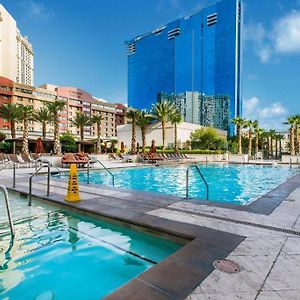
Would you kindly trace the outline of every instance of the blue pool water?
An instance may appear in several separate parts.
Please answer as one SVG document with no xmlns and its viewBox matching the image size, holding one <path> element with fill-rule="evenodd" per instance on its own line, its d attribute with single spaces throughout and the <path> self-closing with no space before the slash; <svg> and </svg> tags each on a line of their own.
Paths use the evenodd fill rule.
<svg viewBox="0 0 300 300">
<path fill-rule="evenodd" d="M 0 299 L 58 299 L 100 299 L 112 292 L 169 255 L 179 249 L 181 245 L 155 236 L 114 224 L 59 210 L 54 206 L 45 205 L 35 201 L 33 207 L 28 207 L 27 202 L 14 194 L 11 204 L 16 225 L 16 237 L 11 244 L 4 208 L 1 200 L 0 215 Z"/>
<path fill-rule="evenodd" d="M 245 205 L 249 203 L 278 186 L 300 170 L 296 169 L 291 170 L 287 167 L 256 166 L 252 165 L 205 164 L 199 166 L 208 183 L 210 191 L 209 200 L 216 201 L 226 202 Z M 186 175 L 187 165 L 170 167 L 151 167 L 111 170 L 115 177 L 115 186 L 138 190 L 156 192 L 180 196 L 185 198 L 186 184 Z M 189 196 L 193 198 L 205 199 L 206 190 L 202 180 L 194 168 L 190 171 L 189 183 L 190 189 Z M 113 184 L 111 178 L 106 172 L 102 171 L 92 171 L 90 177 L 90 182 L 109 185 Z M 82 182 L 86 182 L 87 178 L 86 172 L 81 172 L 78 179 Z"/>
</svg>

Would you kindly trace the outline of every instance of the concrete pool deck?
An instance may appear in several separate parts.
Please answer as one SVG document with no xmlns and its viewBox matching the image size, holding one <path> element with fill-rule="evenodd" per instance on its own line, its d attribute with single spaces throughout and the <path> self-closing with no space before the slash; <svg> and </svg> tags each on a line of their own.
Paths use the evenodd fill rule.
<svg viewBox="0 0 300 300">
<path fill-rule="evenodd" d="M 63 200 L 66 193 L 67 182 L 51 178 L 51 184 L 50 197 L 46 196 L 46 179 L 42 177 L 34 178 L 33 194 L 46 200 L 72 208 L 137 225 L 188 240 L 187 244 L 177 252 L 139 276 L 107 297 L 107 299 L 204 299 L 260 299 L 300 299 L 300 175 L 296 175 L 286 183 L 273 190 L 264 201 L 264 206 L 268 206 L 267 199 L 272 207 L 268 214 L 235 209 L 239 206 L 227 207 L 217 206 L 200 201 L 183 199 L 179 197 L 116 188 L 100 185 L 92 185 L 80 184 L 80 188 L 82 201 L 78 203 L 68 203 Z M 239 273 L 229 274 L 218 270 L 213 267 L 213 260 L 228 258 L 238 263 L 241 269 Z M 17 180 L 16 191 L 23 193 L 28 193 L 28 169 L 19 169 L 17 173 Z M 12 184 L 11 171 L 0 172 L 0 182 L 10 188 Z M 276 207 L 271 203 L 276 202 Z"/>
</svg>

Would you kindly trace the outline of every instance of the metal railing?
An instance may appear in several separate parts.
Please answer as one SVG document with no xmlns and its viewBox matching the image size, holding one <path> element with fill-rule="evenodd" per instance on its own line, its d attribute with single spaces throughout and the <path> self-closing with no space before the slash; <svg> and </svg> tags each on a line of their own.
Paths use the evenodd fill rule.
<svg viewBox="0 0 300 300">
<path fill-rule="evenodd" d="M 28 206 L 31 206 L 32 198 L 32 181 L 33 177 L 37 175 L 40 170 L 45 167 L 47 168 L 47 196 L 51 195 L 50 194 L 50 174 L 51 168 L 49 163 L 46 164 L 46 163 L 41 166 L 30 176 L 29 181 L 29 197 Z"/>
<path fill-rule="evenodd" d="M 88 185 L 90 182 L 90 164 L 93 163 L 97 162 L 110 174 L 112 178 L 112 183 L 114 187 L 115 183 L 115 178 L 113 174 L 109 170 L 101 161 L 97 159 L 98 160 L 90 160 L 87 165 L 87 181 Z"/>
<path fill-rule="evenodd" d="M 200 175 L 206 187 L 206 200 L 210 199 L 209 198 L 209 187 L 206 180 L 203 175 L 200 169 L 197 165 L 193 165 L 189 167 L 188 166 L 186 173 L 186 199 L 190 198 L 189 197 L 189 170 L 194 167 L 195 169 L 196 167 L 196 169 Z"/>
<path fill-rule="evenodd" d="M 6 187 L 2 185 L 0 185 L 0 189 L 3 191 L 6 207 L 6 208 L 9 222 L 11 234 L 14 238 L 15 234 L 14 226 L 13 222 L 10 209 L 9 199 L 8 192 Z"/>
<path fill-rule="evenodd" d="M 14 165 L 13 166 L 13 188 L 17 187 L 16 186 L 16 163 L 15 163 L 12 161 L 8 161 L 0 168 L 0 172 L 5 169 L 6 169 L 6 167 L 10 164 Z"/>
</svg>

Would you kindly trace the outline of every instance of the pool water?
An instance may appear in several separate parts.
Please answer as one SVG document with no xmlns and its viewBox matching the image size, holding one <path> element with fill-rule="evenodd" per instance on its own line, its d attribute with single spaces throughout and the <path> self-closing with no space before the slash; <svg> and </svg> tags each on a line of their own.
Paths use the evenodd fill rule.
<svg viewBox="0 0 300 300">
<path fill-rule="evenodd" d="M 27 201 L 19 196 L 11 194 L 11 204 L 16 233 L 15 239 L 11 242 L 3 201 L 1 201 L 0 212 L 0 299 L 99 299 L 104 297 L 179 249 L 182 245 L 148 234 L 122 226 L 64 211 L 50 205 L 46 205 L 39 201 L 34 201 L 32 208 L 27 206 Z"/>
<path fill-rule="evenodd" d="M 248 204 L 276 187 L 298 172 L 299 169 L 290 169 L 287 167 L 277 166 L 279 167 L 267 166 L 243 165 L 213 164 L 204 164 L 199 166 L 209 186 L 209 200 L 239 204 Z M 151 167 L 111 170 L 115 177 L 115 186 L 144 191 L 156 192 L 184 197 L 186 192 L 186 175 L 187 165 L 168 167 Z M 189 179 L 189 196 L 193 198 L 205 199 L 206 195 L 206 188 L 195 168 L 191 168 Z M 91 171 L 90 176 L 90 183 L 112 185 L 112 179 L 106 172 L 102 171 Z M 87 182 L 87 177 L 86 172 L 81 172 L 78 179 L 82 182 Z"/>
</svg>

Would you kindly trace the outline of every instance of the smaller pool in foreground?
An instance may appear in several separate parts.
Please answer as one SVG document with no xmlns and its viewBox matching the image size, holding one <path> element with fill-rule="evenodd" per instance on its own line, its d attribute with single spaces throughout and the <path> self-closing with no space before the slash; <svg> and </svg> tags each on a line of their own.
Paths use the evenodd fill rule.
<svg viewBox="0 0 300 300">
<path fill-rule="evenodd" d="M 292 176 L 299 172 L 299 169 L 289 169 L 288 167 L 278 166 L 233 165 L 223 164 L 201 164 L 199 166 L 208 183 L 210 191 L 209 200 L 223 202 L 246 205 L 275 188 Z M 156 192 L 185 197 L 186 187 L 186 175 L 187 165 L 181 165 L 179 166 L 149 167 L 125 169 L 111 170 L 115 177 L 115 186 L 120 187 L 144 191 Z M 195 169 L 191 169 L 189 180 L 190 191 L 189 196 L 193 198 L 205 199 L 206 191 L 205 187 L 199 175 Z M 91 171 L 90 182 L 93 183 L 111 185 L 111 177 L 104 171 Z M 87 179 L 86 172 L 79 172 L 79 180 L 86 183 Z"/>
<path fill-rule="evenodd" d="M 0 202 L 0 299 L 30 300 L 35 299 L 63 299 L 100 299 L 112 292 L 179 249 L 182 245 L 158 237 L 153 235 L 130 229 L 126 227 L 63 211 L 54 206 L 46 205 L 36 200 L 31 208 L 27 206 L 27 201 L 14 194 L 10 194 L 13 215 L 16 225 L 16 239 L 11 243 L 3 201 Z"/>
</svg>

